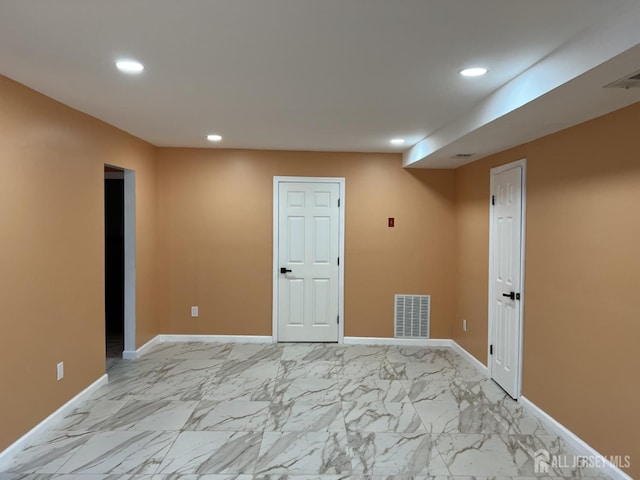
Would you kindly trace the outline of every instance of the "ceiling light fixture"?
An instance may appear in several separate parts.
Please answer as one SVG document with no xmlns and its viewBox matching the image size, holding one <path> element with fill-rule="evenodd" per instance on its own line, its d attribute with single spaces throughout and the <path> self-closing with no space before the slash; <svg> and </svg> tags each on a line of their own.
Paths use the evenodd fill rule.
<svg viewBox="0 0 640 480">
<path fill-rule="evenodd" d="M 211 134 L 207 135 L 207 140 L 211 142 L 219 142 L 222 140 L 222 136 L 218 134 Z"/>
<path fill-rule="evenodd" d="M 463 69 L 458 73 L 461 75 L 467 77 L 475 77 L 485 75 L 488 71 L 488 69 L 483 67 L 469 67 Z"/>
<path fill-rule="evenodd" d="M 119 60 L 115 62 L 117 69 L 124 73 L 131 74 L 137 74 L 141 73 L 144 69 L 144 65 L 137 61 L 133 60 Z"/>
<path fill-rule="evenodd" d="M 393 138 L 395 139 L 391 139 L 390 142 L 393 145 L 402 145 L 405 143 L 405 139 L 401 138 Z"/>
</svg>

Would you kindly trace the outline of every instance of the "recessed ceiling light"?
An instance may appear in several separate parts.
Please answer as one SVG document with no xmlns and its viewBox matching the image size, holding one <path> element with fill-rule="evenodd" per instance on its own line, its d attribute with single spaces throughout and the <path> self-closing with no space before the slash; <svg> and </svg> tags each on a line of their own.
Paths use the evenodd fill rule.
<svg viewBox="0 0 640 480">
<path fill-rule="evenodd" d="M 219 142 L 222 140 L 222 136 L 218 134 L 211 134 L 207 135 L 207 140 L 213 142 Z"/>
<path fill-rule="evenodd" d="M 116 60 L 116 66 L 121 72 L 131 74 L 136 74 L 140 73 L 144 70 L 144 66 L 140 62 L 133 60 Z"/>
<path fill-rule="evenodd" d="M 401 138 L 393 138 L 395 139 L 391 139 L 390 142 L 393 145 L 402 145 L 405 143 L 405 139 Z"/>
<path fill-rule="evenodd" d="M 459 72 L 460 75 L 467 77 L 472 77 L 481 76 L 487 73 L 488 69 L 483 67 L 470 67 L 464 69 Z"/>
</svg>

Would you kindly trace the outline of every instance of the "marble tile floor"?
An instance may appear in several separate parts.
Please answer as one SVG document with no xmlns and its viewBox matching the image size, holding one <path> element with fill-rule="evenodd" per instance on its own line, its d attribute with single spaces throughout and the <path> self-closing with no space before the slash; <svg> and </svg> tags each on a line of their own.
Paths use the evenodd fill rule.
<svg viewBox="0 0 640 480">
<path fill-rule="evenodd" d="M 365 479 L 369 480 L 490 479 L 606 478 L 595 469 L 564 467 L 552 468 L 547 476 L 535 475 L 533 453 L 542 448 L 553 454 L 572 454 L 567 446 L 470 364 L 450 349 L 384 346 L 380 347 L 326 344 L 234 344 L 168 343 L 157 346 L 138 361 L 108 359 L 109 383 L 24 449 L 0 476 L 0 480 L 134 479 L 163 480 L 324 480 Z"/>
</svg>

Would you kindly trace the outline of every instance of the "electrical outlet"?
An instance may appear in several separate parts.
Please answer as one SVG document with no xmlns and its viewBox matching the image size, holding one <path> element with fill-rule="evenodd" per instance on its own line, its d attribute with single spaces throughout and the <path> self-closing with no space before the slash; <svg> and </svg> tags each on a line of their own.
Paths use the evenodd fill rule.
<svg viewBox="0 0 640 480">
<path fill-rule="evenodd" d="M 64 377 L 64 364 L 65 363 L 61 362 L 57 364 L 57 381 L 59 381 L 63 379 Z"/>
<path fill-rule="evenodd" d="M 198 317 L 199 315 L 199 307 L 197 306 L 192 306 L 191 309 L 191 317 Z"/>
<path fill-rule="evenodd" d="M 463 331 L 466 332 L 467 330 L 467 321 L 465 318 L 463 321 Z"/>
</svg>

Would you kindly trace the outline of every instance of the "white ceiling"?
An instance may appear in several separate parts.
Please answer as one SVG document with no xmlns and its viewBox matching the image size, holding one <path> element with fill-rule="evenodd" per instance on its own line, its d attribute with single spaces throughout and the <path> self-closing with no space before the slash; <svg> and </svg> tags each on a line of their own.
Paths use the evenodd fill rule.
<svg viewBox="0 0 640 480">
<path fill-rule="evenodd" d="M 112 0 L 1 0 L 0 5 L 0 73 L 159 146 L 350 151 L 404 151 L 405 166 L 451 168 L 469 161 L 449 158 L 456 153 L 475 153 L 474 159 L 640 100 L 640 91 L 601 89 L 603 85 L 640 68 L 640 4 L 635 0 Z M 147 67 L 141 76 L 124 76 L 113 67 L 116 58 L 135 57 Z M 470 79 L 456 73 L 467 65 L 486 65 L 490 70 L 486 77 Z M 220 133 L 224 140 L 215 146 L 204 139 L 207 133 Z M 407 143 L 399 149 L 388 144 L 390 137 L 406 137 Z"/>
</svg>

